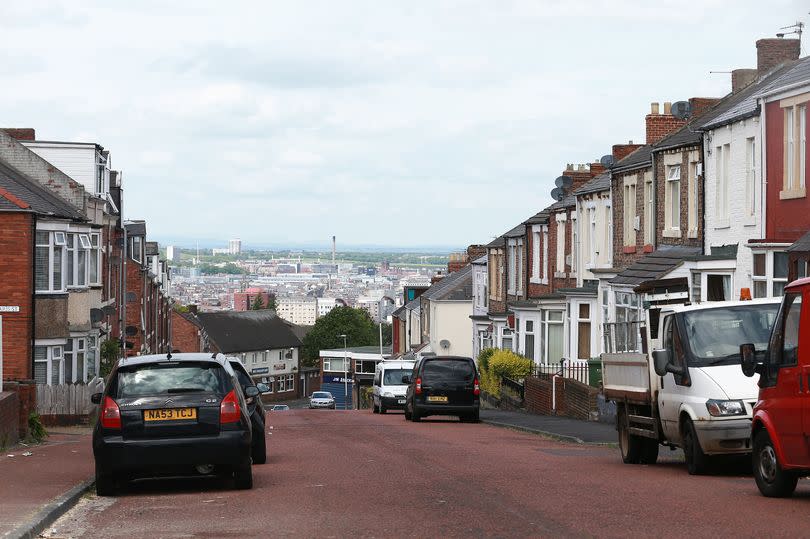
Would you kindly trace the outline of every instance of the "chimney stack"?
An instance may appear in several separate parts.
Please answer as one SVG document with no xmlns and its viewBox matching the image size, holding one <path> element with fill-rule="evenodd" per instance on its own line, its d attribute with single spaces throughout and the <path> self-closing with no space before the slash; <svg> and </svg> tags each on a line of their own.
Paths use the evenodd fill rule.
<svg viewBox="0 0 810 539">
<path fill-rule="evenodd" d="M 659 103 L 655 102 L 651 104 L 651 113 L 645 117 L 646 131 L 646 144 L 653 144 L 668 135 L 676 131 L 685 125 L 687 121 L 676 119 L 671 113 L 671 102 L 664 102 L 663 107 L 664 113 L 659 115 Z"/>
<path fill-rule="evenodd" d="M 612 146 L 612 155 L 614 159 L 614 163 L 619 161 L 643 146 L 642 144 L 634 144 L 631 139 L 628 144 L 617 144 Z"/>
<path fill-rule="evenodd" d="M 3 131 L 11 137 L 19 141 L 35 141 L 35 130 L 32 128 L 0 128 Z"/>
<path fill-rule="evenodd" d="M 732 93 L 735 93 L 753 83 L 757 78 L 757 69 L 737 69 L 732 71 L 731 75 L 732 79 Z"/>
<path fill-rule="evenodd" d="M 800 55 L 800 39 L 769 38 L 767 39 L 761 39 L 756 42 L 757 54 L 757 76 L 760 77 L 773 68 L 785 62 L 797 60 Z"/>
</svg>

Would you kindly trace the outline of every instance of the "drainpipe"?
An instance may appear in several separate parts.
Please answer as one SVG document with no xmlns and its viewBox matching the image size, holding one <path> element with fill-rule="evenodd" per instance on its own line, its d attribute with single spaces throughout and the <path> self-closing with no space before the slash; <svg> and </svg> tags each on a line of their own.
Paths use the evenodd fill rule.
<svg viewBox="0 0 810 539">
<path fill-rule="evenodd" d="M 124 338 L 126 321 L 127 291 L 126 287 L 127 255 L 128 236 L 122 215 L 121 220 L 123 232 L 123 242 L 121 260 L 121 273 L 120 277 L 121 285 L 121 305 L 119 323 L 119 341 L 122 352 L 122 357 L 126 357 L 126 342 Z"/>
<path fill-rule="evenodd" d="M 34 348 L 36 336 L 36 247 L 36 234 L 37 214 L 32 212 L 32 224 L 31 222 L 32 232 L 31 245 L 33 257 L 33 263 L 31 264 L 32 282 L 33 285 L 31 293 L 31 334 L 30 361 L 31 377 L 34 378 Z M 0 375 L 0 391 L 2 391 L 2 375 Z M 50 266 L 47 271 L 50 272 Z M 64 283 L 64 274 L 62 277 Z"/>
</svg>

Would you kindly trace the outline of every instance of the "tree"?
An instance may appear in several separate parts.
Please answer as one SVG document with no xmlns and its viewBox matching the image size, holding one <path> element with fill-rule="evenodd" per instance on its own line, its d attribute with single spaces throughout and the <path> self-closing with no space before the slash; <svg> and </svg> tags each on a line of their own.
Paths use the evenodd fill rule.
<svg viewBox="0 0 810 539">
<path fill-rule="evenodd" d="M 392 343 L 392 324 L 387 323 L 383 322 L 382 325 L 382 334 L 383 346 L 390 346 Z M 379 343 L 379 337 L 378 335 L 377 343 Z"/>
<path fill-rule="evenodd" d="M 379 341 L 378 329 L 365 310 L 342 306 L 333 308 L 329 313 L 317 320 L 315 324 L 305 337 L 303 350 L 304 360 L 307 365 L 316 365 L 320 350 L 331 349 L 342 349 L 344 345 L 343 338 L 339 335 L 346 334 L 346 347 L 367 346 L 377 345 Z"/>
<path fill-rule="evenodd" d="M 257 294 L 255 298 L 250 307 L 251 310 L 261 310 L 265 308 L 264 302 L 263 302 L 261 294 Z"/>
<path fill-rule="evenodd" d="M 276 296 L 273 294 L 269 294 L 268 297 L 268 301 L 264 309 L 277 310 L 277 305 Z"/>
</svg>

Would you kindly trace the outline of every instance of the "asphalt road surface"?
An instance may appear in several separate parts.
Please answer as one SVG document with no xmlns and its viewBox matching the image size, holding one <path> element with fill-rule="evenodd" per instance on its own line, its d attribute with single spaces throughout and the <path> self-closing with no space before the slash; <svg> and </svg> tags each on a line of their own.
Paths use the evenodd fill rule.
<svg viewBox="0 0 810 539">
<path fill-rule="evenodd" d="M 795 498 L 780 500 L 761 498 L 752 477 L 738 466 L 728 466 L 721 474 L 707 477 L 689 477 L 683 464 L 664 450 L 662 462 L 653 466 L 622 465 L 616 448 L 570 444 L 484 424 L 465 424 L 443 418 L 419 423 L 406 422 L 400 413 L 374 415 L 367 411 L 294 410 L 268 414 L 268 464 L 254 467 L 254 490 L 236 492 L 227 481 L 211 479 L 157 480 L 134 483 L 114 499 L 89 496 L 50 528 L 47 537 L 319 537 L 623 537 L 804 537 L 810 520 L 810 482 L 801 480 Z"/>
</svg>

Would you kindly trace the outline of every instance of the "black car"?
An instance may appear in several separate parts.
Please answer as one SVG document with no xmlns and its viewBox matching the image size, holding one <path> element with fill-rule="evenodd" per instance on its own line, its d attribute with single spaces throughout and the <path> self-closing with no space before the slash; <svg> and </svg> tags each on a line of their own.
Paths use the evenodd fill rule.
<svg viewBox="0 0 810 539">
<path fill-rule="evenodd" d="M 467 357 L 451 356 L 427 356 L 418 360 L 415 364 L 411 376 L 403 376 L 403 382 L 409 384 L 406 392 L 405 416 L 406 420 L 418 421 L 424 417 L 432 415 L 448 415 L 457 416 L 464 422 L 475 422 L 479 421 L 480 393 L 477 369 L 473 360 Z"/>
<path fill-rule="evenodd" d="M 104 393 L 93 394 L 91 401 L 100 405 L 93 433 L 93 449 L 96 467 L 96 487 L 98 495 L 113 495 L 119 480 L 167 475 L 194 474 L 232 476 L 238 489 L 252 489 L 251 447 L 252 429 L 245 397 L 258 397 L 259 390 L 251 385 L 244 394 L 234 371 L 224 356 L 205 354 L 168 354 L 137 356 L 120 360 L 109 375 Z"/>
<path fill-rule="evenodd" d="M 266 453 L 265 422 L 265 411 L 263 403 L 260 396 L 246 398 L 247 409 L 251 419 L 253 435 L 252 442 L 252 460 L 254 464 L 264 464 L 267 458 Z M 238 358 L 232 357 L 228 357 L 228 362 L 233 369 L 240 384 L 244 392 L 247 392 L 247 388 L 253 386 L 254 382 L 248 373 L 247 369 Z M 263 383 L 254 384 L 261 394 L 269 392 L 269 387 Z"/>
</svg>

